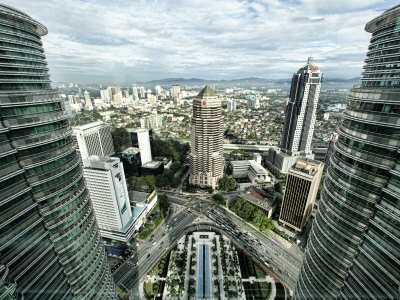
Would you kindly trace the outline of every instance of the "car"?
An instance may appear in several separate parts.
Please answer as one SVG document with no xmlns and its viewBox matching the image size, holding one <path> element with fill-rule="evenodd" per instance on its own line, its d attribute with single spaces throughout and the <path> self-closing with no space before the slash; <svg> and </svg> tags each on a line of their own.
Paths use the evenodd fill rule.
<svg viewBox="0 0 400 300">
<path fill-rule="evenodd" d="M 150 256 L 150 254 L 148 254 L 147 257 L 148 259 Z"/>
</svg>

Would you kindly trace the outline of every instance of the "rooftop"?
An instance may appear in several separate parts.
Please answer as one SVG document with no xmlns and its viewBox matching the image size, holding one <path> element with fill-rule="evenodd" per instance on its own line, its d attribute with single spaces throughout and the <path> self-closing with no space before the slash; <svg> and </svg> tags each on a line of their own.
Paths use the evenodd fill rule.
<svg viewBox="0 0 400 300">
<path fill-rule="evenodd" d="M 243 167 L 247 166 L 248 167 L 252 161 L 255 162 L 254 160 L 240 160 L 238 161 L 232 161 L 230 162 L 233 168 L 234 167 Z"/>
<path fill-rule="evenodd" d="M 95 155 L 91 155 L 93 156 L 89 156 L 87 159 L 91 161 L 91 162 L 94 161 L 105 163 L 111 163 L 115 161 L 116 160 L 120 160 L 116 157 L 102 157 Z"/>
<path fill-rule="evenodd" d="M 215 92 L 207 85 L 200 91 L 200 92 L 197 96 L 197 98 L 201 98 L 202 99 L 208 97 L 215 97 L 217 96 Z"/>
<path fill-rule="evenodd" d="M 383 12 L 383 13 L 372 20 L 365 25 L 365 29 L 366 31 L 371 33 L 375 31 L 379 28 L 391 23 L 397 22 L 397 21 L 400 16 L 400 4 L 398 4 Z"/>
<path fill-rule="evenodd" d="M 123 154 L 136 154 L 140 152 L 140 149 L 135 147 L 130 147 L 128 148 L 121 153 Z"/>
<path fill-rule="evenodd" d="M 253 170 L 258 174 L 262 173 L 264 174 L 268 174 L 267 172 L 260 164 L 253 160 L 250 160 L 250 165 Z"/>
<path fill-rule="evenodd" d="M 150 129 L 136 128 L 127 128 L 125 129 L 129 132 L 135 132 L 139 133 L 144 132 L 148 132 L 149 130 Z"/>
<path fill-rule="evenodd" d="M 292 172 L 297 174 L 300 175 L 308 177 L 312 177 L 322 168 L 324 164 L 322 162 L 315 160 L 302 157 L 298 158 L 297 158 L 295 163 L 289 170 L 289 172 Z"/>
<path fill-rule="evenodd" d="M 145 162 L 147 163 L 143 164 L 143 167 L 148 168 L 157 168 L 164 163 L 161 161 L 148 161 L 150 162 Z"/>
<path fill-rule="evenodd" d="M 273 207 L 266 201 L 262 201 L 255 197 L 254 196 L 243 193 L 241 193 L 240 196 L 241 197 L 251 203 L 258 206 L 263 208 L 264 209 L 268 211 L 272 209 Z"/>
<path fill-rule="evenodd" d="M 37 21 L 35 20 L 25 13 L 21 11 L 10 6 L 4 4 L 0 4 L 0 12 L 1 14 L 5 14 L 9 17 L 16 19 L 20 22 L 24 22 L 34 26 L 36 32 L 41 36 L 46 35 L 48 32 L 46 27 Z"/>
<path fill-rule="evenodd" d="M 75 129 L 78 130 L 85 130 L 99 126 L 104 125 L 105 125 L 103 121 L 97 121 L 95 122 L 83 125 L 71 127 L 75 130 Z"/>
<path fill-rule="evenodd" d="M 129 194 L 129 198 L 131 201 L 138 202 L 146 202 L 146 199 L 151 195 L 150 193 L 135 191 L 130 190 L 128 193 Z"/>
</svg>

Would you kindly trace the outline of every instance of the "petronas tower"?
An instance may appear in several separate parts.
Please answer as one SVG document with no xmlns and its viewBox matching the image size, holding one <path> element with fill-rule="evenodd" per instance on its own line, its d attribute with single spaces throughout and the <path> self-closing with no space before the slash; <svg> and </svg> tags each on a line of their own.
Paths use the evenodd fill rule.
<svg viewBox="0 0 400 300">
<path fill-rule="evenodd" d="M 365 31 L 372 33 L 361 81 L 363 85 L 350 91 L 348 104 L 339 133 L 339 139 L 335 146 L 335 155 L 331 157 L 330 166 L 327 172 L 318 212 L 310 234 L 305 257 L 293 299 L 399 299 L 400 295 L 400 134 L 400 5 L 397 5 L 366 24 Z"/>
<path fill-rule="evenodd" d="M 52 88 L 41 39 L 48 32 L 45 27 L 24 13 L 4 5 L 0 5 L 0 205 L 0 299 L 116 299 L 115 288 L 87 189 L 83 180 L 80 162 L 76 154 L 76 146 L 71 137 L 71 132 L 60 93 Z"/>
</svg>

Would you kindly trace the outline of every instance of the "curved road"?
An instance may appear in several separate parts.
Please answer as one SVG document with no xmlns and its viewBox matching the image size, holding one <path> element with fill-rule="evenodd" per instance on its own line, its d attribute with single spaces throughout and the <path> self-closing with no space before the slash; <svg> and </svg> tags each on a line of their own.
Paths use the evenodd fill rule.
<svg viewBox="0 0 400 300">
<path fill-rule="evenodd" d="M 186 230 L 194 225 L 205 222 L 221 230 L 239 246 L 245 249 L 250 254 L 271 273 L 280 279 L 289 289 L 293 290 L 299 271 L 303 253 L 294 245 L 288 249 L 278 240 L 262 233 L 225 209 L 218 206 L 209 200 L 192 195 L 183 195 L 177 196 L 175 192 L 166 192 L 172 205 L 172 212 L 158 228 L 151 238 L 139 245 L 136 252 L 122 265 L 113 273 L 115 283 L 123 290 L 130 293 L 133 299 L 141 299 L 139 292 L 139 284 L 143 284 L 145 275 L 174 245 L 178 237 L 182 235 Z"/>
</svg>

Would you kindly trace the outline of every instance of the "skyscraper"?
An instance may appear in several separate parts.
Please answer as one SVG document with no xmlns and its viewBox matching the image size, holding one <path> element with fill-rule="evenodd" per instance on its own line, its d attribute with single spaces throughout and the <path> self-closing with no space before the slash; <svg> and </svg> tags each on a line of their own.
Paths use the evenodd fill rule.
<svg viewBox="0 0 400 300">
<path fill-rule="evenodd" d="M 278 170 L 278 172 L 287 173 L 289 168 L 294 164 L 297 156 L 304 156 L 311 159 L 314 157 L 311 150 L 311 143 L 313 138 L 314 128 L 316 120 L 316 113 L 322 81 L 322 74 L 317 66 L 313 62 L 313 58 L 309 57 L 306 65 L 293 75 L 291 84 L 291 88 L 289 97 L 289 101 L 286 107 L 284 128 L 281 141 L 281 152 L 271 148 L 268 159 L 272 166 Z"/>
<path fill-rule="evenodd" d="M 85 108 L 89 110 L 93 110 L 93 105 L 91 99 L 90 94 L 86 89 L 84 93 L 85 103 Z"/>
<path fill-rule="evenodd" d="M 205 86 L 193 101 L 193 114 L 191 122 L 191 150 L 189 155 L 190 169 L 190 175 L 189 180 L 190 184 L 194 184 L 202 186 L 210 186 L 214 188 L 218 185 L 218 181 L 223 175 L 224 166 L 223 149 L 223 128 L 221 108 L 221 101 L 215 93 L 210 87 Z"/>
<path fill-rule="evenodd" d="M 140 86 L 139 91 L 141 100 L 142 99 L 146 98 L 145 97 L 145 88 L 142 86 Z"/>
<path fill-rule="evenodd" d="M 138 88 L 137 84 L 133 84 L 133 97 L 135 101 L 139 99 L 138 92 Z"/>
<path fill-rule="evenodd" d="M 282 137 L 281 144 L 282 151 L 294 156 L 311 154 L 310 146 L 311 146 L 316 118 L 316 112 L 322 80 L 322 74 L 316 66 L 312 63 L 313 59 L 309 56 L 306 66 L 300 69 L 297 73 L 293 75 L 290 92 L 289 101 L 286 108 L 284 130 Z"/>
<path fill-rule="evenodd" d="M 92 155 L 105 156 L 110 156 L 115 153 L 114 149 L 112 136 L 109 127 L 105 123 L 101 121 L 95 122 L 79 126 L 73 127 L 73 135 L 78 145 L 78 149 L 80 153 L 82 160 Z"/>
<path fill-rule="evenodd" d="M 175 105 L 177 106 L 181 106 L 182 104 L 182 96 L 181 92 L 180 87 L 179 85 L 173 85 L 171 90 L 171 94 Z"/>
<path fill-rule="evenodd" d="M 84 175 L 90 195 L 100 230 L 103 237 L 109 238 L 113 238 L 113 232 L 119 231 L 128 224 L 132 216 L 125 176 L 124 168 L 119 158 L 113 157 L 108 157 L 90 156 L 83 161 L 84 165 Z"/>
<path fill-rule="evenodd" d="M 71 131 L 63 105 L 63 100 L 58 91 L 51 88 L 48 70 L 41 39 L 48 32 L 45 27 L 22 12 L 4 5 L 0 5 L 1 41 L 2 55 L 0 59 L 3 69 L 0 79 L 0 271 L 0 290 L 12 287 L 7 293 L 12 294 L 18 299 L 116 299 L 115 288 L 89 196 L 82 176 L 82 172 L 71 136 Z"/>
<path fill-rule="evenodd" d="M 301 157 L 299 157 L 289 171 L 287 178 L 285 191 L 279 218 L 279 222 L 299 232 L 302 230 L 312 212 L 323 172 L 323 168 L 324 164 L 321 162 Z"/>
<path fill-rule="evenodd" d="M 400 299 L 400 169 L 400 129 L 399 125 L 400 101 L 400 77 L 399 73 L 400 59 L 400 37 L 399 33 L 400 17 L 400 5 L 396 5 L 366 24 L 365 31 L 372 33 L 362 76 L 362 87 L 352 89 L 348 97 L 349 101 L 339 133 L 339 138 L 334 147 L 336 152 L 331 157 L 317 214 L 309 238 L 305 257 L 295 291 L 294 299 Z"/>
</svg>

